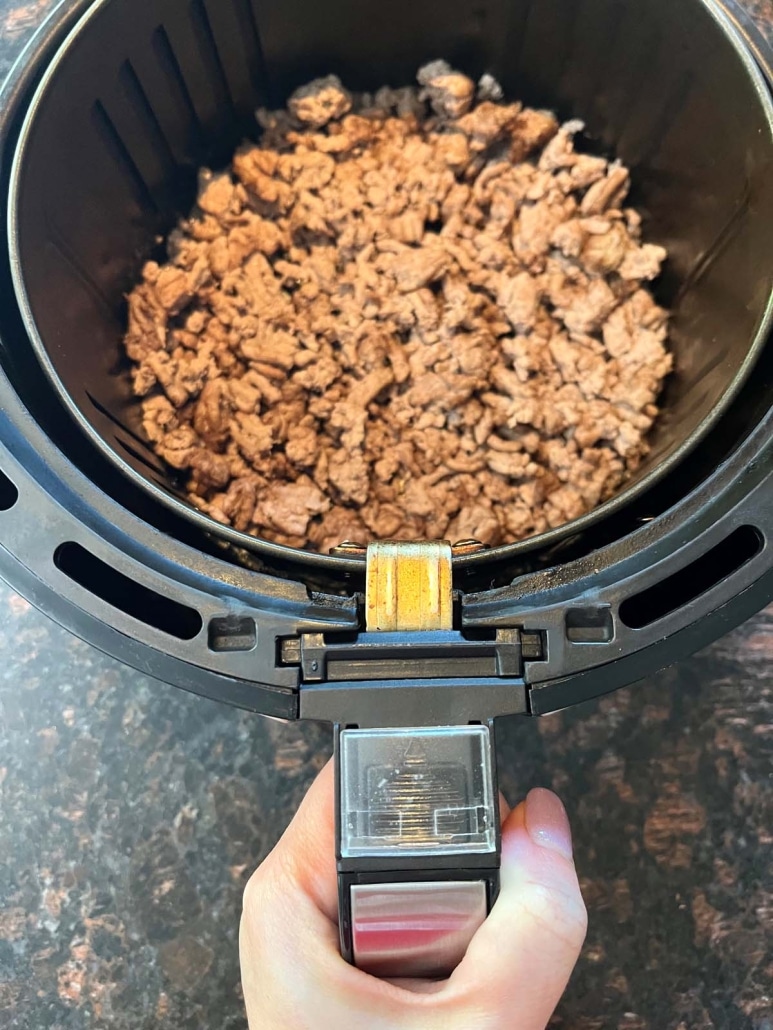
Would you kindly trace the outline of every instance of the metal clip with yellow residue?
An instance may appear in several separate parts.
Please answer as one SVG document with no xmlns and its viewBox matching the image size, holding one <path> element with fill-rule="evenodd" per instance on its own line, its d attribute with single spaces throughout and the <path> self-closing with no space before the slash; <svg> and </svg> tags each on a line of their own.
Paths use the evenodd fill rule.
<svg viewBox="0 0 773 1030">
<path fill-rule="evenodd" d="M 367 632 L 449 630 L 453 628 L 452 549 L 450 543 L 443 541 L 421 542 L 374 542 L 369 545 L 367 551 L 365 612 Z"/>
</svg>

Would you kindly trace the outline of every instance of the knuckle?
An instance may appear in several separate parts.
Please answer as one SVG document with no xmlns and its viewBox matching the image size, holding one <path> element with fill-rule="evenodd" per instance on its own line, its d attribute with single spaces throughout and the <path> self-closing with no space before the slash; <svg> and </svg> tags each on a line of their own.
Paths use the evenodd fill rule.
<svg viewBox="0 0 773 1030">
<path fill-rule="evenodd" d="M 272 916 L 268 902 L 269 895 L 266 889 L 265 879 L 258 870 L 249 880 L 244 890 L 241 923 L 241 935 L 247 947 L 253 967 L 263 970 L 272 953 Z"/>
<path fill-rule="evenodd" d="M 262 865 L 252 874 L 245 887 L 242 900 L 242 919 L 249 927 L 251 937 L 257 945 L 270 934 L 270 927 L 274 919 L 272 900 L 276 893 L 271 888 L 271 878 L 267 870 Z"/>
<path fill-rule="evenodd" d="M 263 880 L 262 867 L 259 867 L 250 877 L 244 889 L 242 897 L 242 910 L 245 915 L 250 916 L 260 911 L 261 903 L 261 899 L 263 892 Z"/>
<path fill-rule="evenodd" d="M 561 891 L 542 883 L 531 882 L 526 887 L 523 898 L 523 906 L 526 914 L 540 932 L 553 939 L 572 950 L 579 950 L 585 938 L 587 927 L 587 910 L 578 889 L 569 893 Z"/>
</svg>

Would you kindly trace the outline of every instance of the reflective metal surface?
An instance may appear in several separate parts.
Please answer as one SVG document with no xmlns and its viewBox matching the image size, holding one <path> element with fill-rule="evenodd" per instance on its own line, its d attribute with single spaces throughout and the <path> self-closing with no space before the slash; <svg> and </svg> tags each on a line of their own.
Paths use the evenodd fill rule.
<svg viewBox="0 0 773 1030">
<path fill-rule="evenodd" d="M 368 631 L 409 631 L 451 629 L 453 622 L 452 571 L 452 546 L 446 541 L 428 541 L 398 542 L 371 542 L 367 550 L 366 589 L 366 627 Z"/>
<path fill-rule="evenodd" d="M 486 889 L 484 881 L 437 881 L 424 883 L 395 883 L 351 886 L 351 900 L 354 963 L 360 968 L 377 976 L 447 976 L 462 959 L 472 936 L 486 917 Z"/>
</svg>

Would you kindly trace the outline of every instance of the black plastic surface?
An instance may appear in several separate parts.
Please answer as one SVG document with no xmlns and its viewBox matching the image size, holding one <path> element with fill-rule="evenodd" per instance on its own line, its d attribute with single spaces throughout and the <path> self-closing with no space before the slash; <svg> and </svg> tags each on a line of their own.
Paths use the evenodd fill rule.
<svg viewBox="0 0 773 1030">
<path fill-rule="evenodd" d="M 473 720 L 508 711 L 543 713 L 592 697 L 639 678 L 709 642 L 764 605 L 773 595 L 773 560 L 768 542 L 773 532 L 772 436 L 773 352 L 767 347 L 739 396 L 688 460 L 663 476 L 655 487 L 601 522 L 559 543 L 502 563 L 493 554 L 455 561 L 457 587 L 463 590 L 461 610 L 465 626 L 519 626 L 542 635 L 544 658 L 527 662 L 523 681 L 490 681 L 466 693 L 458 684 L 418 684 L 404 695 L 375 684 L 324 684 L 299 691 L 298 671 L 279 664 L 277 640 L 307 632 L 351 631 L 357 624 L 357 563 L 343 560 L 325 568 L 231 548 L 130 481 L 75 426 L 42 373 L 14 303 L 5 240 L 0 261 L 0 573 L 31 600 L 73 631 L 139 669 L 188 689 L 282 718 L 309 717 L 379 724 L 377 695 L 382 692 L 387 709 L 415 721 L 428 710 L 435 723 L 464 708 Z M 180 639 L 119 609 L 57 569 L 54 557 L 60 545 L 72 541 L 128 578 L 199 613 L 203 628 L 190 640 Z M 757 553 L 728 576 L 666 616 L 640 628 L 626 627 L 618 615 L 620 604 L 664 581 L 745 526 L 751 527 L 764 542 Z M 0 184 L 6 193 L 15 143 L 35 85 L 65 31 L 87 4 L 54 15 L 39 33 L 0 93 Z M 728 248 L 740 246 L 739 229 L 752 217 L 767 230 L 770 224 L 759 194 L 766 170 L 752 163 L 741 175 L 739 213 L 724 236 Z M 715 157 L 720 164 L 745 122 L 716 133 L 733 102 L 716 94 L 738 76 L 750 85 L 744 61 L 736 54 L 736 76 L 718 77 L 709 94 L 720 115 L 712 130 Z M 544 5 L 514 6 L 509 38 L 497 22 L 498 52 L 517 53 L 521 30 L 545 36 Z M 651 11 L 620 4 L 621 20 L 596 55 L 598 83 L 611 68 L 634 77 L 634 65 L 621 69 L 612 43 L 629 19 L 645 28 Z M 709 18 L 699 0 L 679 4 L 674 38 L 693 52 Z M 603 641 L 568 639 L 567 610 L 608 609 Z M 483 31 L 461 7 L 450 12 L 459 21 L 442 29 L 478 37 L 494 31 L 487 13 Z M 572 38 L 595 5 L 582 2 L 560 31 Z M 721 248 L 701 269 L 722 293 L 715 277 L 724 266 Z M 137 19 L 162 8 L 148 2 L 132 7 Z M 756 39 L 755 52 L 768 71 L 768 50 Z M 663 174 L 652 181 L 664 194 L 672 180 Z M 643 41 L 639 75 L 650 60 Z M 444 51 L 454 59 L 464 59 L 462 49 Z M 256 644 L 252 648 L 249 621 L 256 626 Z M 227 640 L 241 640 L 240 650 L 228 648 Z M 678 149 L 671 130 L 662 138 Z"/>
<path fill-rule="evenodd" d="M 298 662 L 304 683 L 388 679 L 433 678 L 472 680 L 477 677 L 522 677 L 521 636 L 517 629 L 500 629 L 478 639 L 467 637 L 455 630 L 411 632 L 364 632 L 339 640 L 336 635 L 305 634 L 299 639 Z"/>
<path fill-rule="evenodd" d="M 704 3 L 671 4 L 663 0 L 577 0 L 569 5 L 551 0 L 487 0 L 474 10 L 457 0 L 438 19 L 435 4 L 398 0 L 397 6 L 337 0 L 313 7 L 302 0 L 162 0 L 137 4 L 127 0 L 99 1 L 58 56 L 26 127 L 15 173 L 11 210 L 17 281 L 31 339 L 72 414 L 144 488 L 195 526 L 270 559 L 320 567 L 339 576 L 348 561 L 321 555 L 312 559 L 225 529 L 189 507 L 144 440 L 121 349 L 125 293 L 137 278 L 142 260 L 193 201 L 196 168 L 202 163 L 223 164 L 244 134 L 256 136 L 252 111 L 260 103 L 280 104 L 295 85 L 324 70 L 337 72 L 356 89 L 409 82 L 420 64 L 440 53 L 476 75 L 485 69 L 499 77 L 508 93 L 586 120 L 590 136 L 632 166 L 636 202 L 646 212 L 648 237 L 667 245 L 670 257 L 660 294 L 674 312 L 671 338 L 677 361 L 647 461 L 622 496 L 578 522 L 498 554 L 468 557 L 466 566 L 481 566 L 517 553 L 538 552 L 599 521 L 685 456 L 735 393 L 763 341 L 773 272 L 773 178 L 769 99 L 721 24 Z"/>
</svg>

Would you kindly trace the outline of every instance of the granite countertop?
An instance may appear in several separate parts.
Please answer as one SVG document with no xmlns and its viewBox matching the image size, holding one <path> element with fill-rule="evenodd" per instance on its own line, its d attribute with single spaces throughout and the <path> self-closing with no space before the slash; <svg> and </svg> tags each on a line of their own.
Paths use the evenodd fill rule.
<svg viewBox="0 0 773 1030">
<path fill-rule="evenodd" d="M 4 586 L 0 591 L 0 1027 L 27 1030 L 246 1028 L 239 983 L 237 937 L 241 892 L 249 873 L 275 842 L 331 748 L 330 734 L 317 725 L 280 725 L 180 692 L 131 670 L 69 635 Z M 575 827 L 577 860 L 591 919 L 584 954 L 551 1026 L 580 1030 L 773 1030 L 773 803 L 771 747 L 773 714 L 773 608 L 687 662 L 595 703 L 539 720 L 508 720 L 499 729 L 500 778 L 511 801 L 539 783 L 560 791 Z M 0 0 L 0 76 L 50 8 L 53 0 Z M 773 25 L 773 2 L 748 4 L 764 31 Z"/>
</svg>

